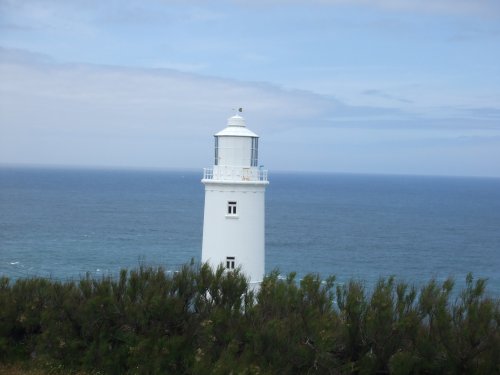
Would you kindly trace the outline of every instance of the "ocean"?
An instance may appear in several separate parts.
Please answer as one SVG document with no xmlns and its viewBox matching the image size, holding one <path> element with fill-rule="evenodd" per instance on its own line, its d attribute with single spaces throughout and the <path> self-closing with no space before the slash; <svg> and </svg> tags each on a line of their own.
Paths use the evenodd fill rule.
<svg viewBox="0 0 500 375">
<path fill-rule="evenodd" d="M 459 289 L 463 287 L 466 274 L 471 271 L 475 278 L 488 278 L 488 294 L 500 298 L 500 179 L 479 178 L 293 173 L 270 173 L 266 197 L 266 271 L 277 269 L 284 275 L 295 271 L 299 279 L 308 273 L 317 273 L 324 278 L 334 274 L 340 284 L 353 278 L 363 281 L 369 289 L 381 277 L 393 276 L 418 286 L 434 278 L 440 281 L 453 276 Z M 142 264 L 164 267 L 171 272 L 192 259 L 196 262 L 201 258 L 204 188 L 201 183 L 202 171 L 151 171 L 29 168 L 1 167 L 0 172 L 0 275 L 12 278 L 39 276 L 58 280 L 77 279 L 87 273 L 97 276 L 117 273 L 122 268 L 134 268 Z"/>
</svg>

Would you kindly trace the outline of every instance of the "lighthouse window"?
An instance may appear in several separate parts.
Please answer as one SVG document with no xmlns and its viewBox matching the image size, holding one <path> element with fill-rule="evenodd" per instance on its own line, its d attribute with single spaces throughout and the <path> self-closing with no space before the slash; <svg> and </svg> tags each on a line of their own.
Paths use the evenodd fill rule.
<svg viewBox="0 0 500 375">
<path fill-rule="evenodd" d="M 251 166 L 258 166 L 258 138 L 254 137 L 252 138 L 251 153 Z"/>
<path fill-rule="evenodd" d="M 227 214 L 230 215 L 236 215 L 237 211 L 236 210 L 237 202 L 235 201 L 228 201 L 227 210 Z"/>
<path fill-rule="evenodd" d="M 219 153 L 218 138 L 219 137 L 215 136 L 215 158 L 214 165 L 218 165 Z"/>
<path fill-rule="evenodd" d="M 230 269 L 231 270 L 235 269 L 235 257 L 228 257 L 230 256 L 226 257 L 226 269 Z"/>
</svg>

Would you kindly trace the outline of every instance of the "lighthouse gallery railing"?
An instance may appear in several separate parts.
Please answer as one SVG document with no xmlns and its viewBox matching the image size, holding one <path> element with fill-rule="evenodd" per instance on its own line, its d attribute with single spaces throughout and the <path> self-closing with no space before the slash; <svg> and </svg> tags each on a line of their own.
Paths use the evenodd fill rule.
<svg viewBox="0 0 500 375">
<path fill-rule="evenodd" d="M 208 180 L 233 181 L 268 181 L 268 171 L 263 169 L 257 168 L 247 168 L 227 167 L 219 166 L 215 168 L 204 168 L 204 172 L 203 179 Z"/>
</svg>

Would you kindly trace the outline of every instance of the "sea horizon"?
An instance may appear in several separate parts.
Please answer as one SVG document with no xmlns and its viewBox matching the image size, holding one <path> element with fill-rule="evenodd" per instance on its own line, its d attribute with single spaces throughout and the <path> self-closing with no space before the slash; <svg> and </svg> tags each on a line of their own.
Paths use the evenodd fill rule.
<svg viewBox="0 0 500 375">
<path fill-rule="evenodd" d="M 23 169 L 74 170 L 119 171 L 142 172 L 200 172 L 201 176 L 204 168 L 210 168 L 211 166 L 207 164 L 200 167 L 161 167 L 139 166 L 97 165 L 46 164 L 26 163 L 0 163 L 0 169 Z M 489 179 L 500 179 L 500 176 L 486 175 L 441 174 L 421 173 L 372 172 L 342 171 L 318 170 L 284 169 L 269 169 L 265 165 L 261 165 L 264 169 L 268 169 L 270 173 L 275 174 L 302 174 L 325 175 L 349 175 L 372 176 L 385 176 L 430 177 L 456 178 Z"/>
</svg>

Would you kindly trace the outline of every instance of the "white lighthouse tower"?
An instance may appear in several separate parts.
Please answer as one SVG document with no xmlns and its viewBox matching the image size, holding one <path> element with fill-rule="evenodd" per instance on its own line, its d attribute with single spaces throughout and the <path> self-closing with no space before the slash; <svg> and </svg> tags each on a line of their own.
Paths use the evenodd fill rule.
<svg viewBox="0 0 500 375">
<path fill-rule="evenodd" d="M 208 262 L 213 268 L 221 264 L 228 270 L 240 267 L 245 275 L 250 278 L 250 283 L 255 285 L 261 282 L 265 272 L 265 189 L 268 184 L 267 171 L 258 167 L 258 136 L 247 128 L 244 118 L 238 114 L 229 118 L 225 129 L 215 134 L 215 158 L 213 168 L 204 168 L 204 175 L 202 182 L 205 186 L 205 197 L 202 254 L 202 262 Z"/>
</svg>

